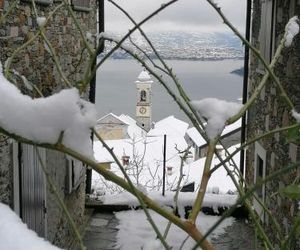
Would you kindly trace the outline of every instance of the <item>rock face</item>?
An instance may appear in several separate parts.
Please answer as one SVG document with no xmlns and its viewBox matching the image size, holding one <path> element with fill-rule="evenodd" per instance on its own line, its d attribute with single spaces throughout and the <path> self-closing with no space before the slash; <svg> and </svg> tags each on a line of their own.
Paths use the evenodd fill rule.
<svg viewBox="0 0 300 250">
<path fill-rule="evenodd" d="M 21 76 L 25 76 L 34 87 L 39 89 L 43 96 L 48 96 L 62 89 L 67 87 L 60 74 L 52 58 L 48 45 L 39 37 L 30 43 L 17 54 L 11 65 L 11 69 L 15 70 L 19 76 L 11 75 L 22 92 L 35 98 L 40 96 L 39 92 L 20 81 Z M 83 79 L 89 56 L 74 21 L 66 8 L 61 6 L 53 15 L 45 27 L 45 34 L 52 46 L 62 71 L 73 86 Z M 37 34 L 39 27 L 32 7 L 30 1 L 20 1 L 0 26 L 0 57 L 2 64 L 22 45 L 29 41 Z M 48 150 L 44 153 L 46 166 L 60 194 L 64 199 L 77 225 L 82 225 L 84 213 L 85 187 L 84 174 L 83 172 L 79 184 L 73 187 L 70 181 L 73 171 L 65 155 Z M 12 150 L 12 140 L 0 134 L 0 201 L 16 208 L 17 212 L 24 219 L 25 208 L 19 200 L 23 192 L 14 188 L 14 177 L 22 177 L 24 170 L 24 156 L 17 146 Z M 45 183 L 43 188 L 45 189 L 41 216 L 44 230 L 38 233 L 46 238 L 55 245 L 68 249 L 74 240 L 74 234 L 57 203 L 49 185 Z M 74 8 L 74 14 L 82 27 L 83 35 L 96 33 L 96 0 L 74 1 L 78 4 L 85 4 L 84 8 Z M 48 17 L 63 1 L 37 0 L 36 5 L 39 17 Z M 0 4 L 0 12 L 6 13 L 14 1 L 2 0 Z M 28 226 L 37 231 L 37 226 L 28 221 Z M 39 178 L 34 178 L 34 183 L 40 185 Z M 90 10 L 86 8 L 86 4 L 90 4 Z M 38 206 L 34 201 L 31 205 Z M 91 41 L 91 48 L 95 45 Z"/>
<path fill-rule="evenodd" d="M 284 33 L 285 26 L 289 19 L 300 12 L 300 4 L 293 1 L 264 1 L 267 3 L 262 3 L 259 1 L 254 1 L 253 11 L 252 32 L 252 43 L 260 50 L 267 60 L 270 60 L 268 54 L 274 55 L 277 46 Z M 246 175 L 248 183 L 254 183 L 260 178 L 266 176 L 295 162 L 300 160 L 299 141 L 288 142 L 285 133 L 276 133 L 269 137 L 264 139 L 249 147 L 246 164 Z M 248 112 L 248 119 L 247 132 L 248 138 L 273 130 L 277 128 L 291 125 L 296 122 L 291 115 L 290 110 L 283 98 L 280 98 L 280 93 L 273 83 L 269 82 L 261 92 L 260 96 Z M 299 168 L 285 174 L 263 186 L 260 191 L 261 198 L 266 202 L 267 206 L 279 222 L 285 234 L 288 230 L 289 231 L 298 209 L 296 201 L 285 199 L 275 192 L 279 189 L 291 184 L 299 174 Z M 281 82 L 288 95 L 294 104 L 297 111 L 300 112 L 300 87 L 299 83 L 300 75 L 300 42 L 299 35 L 295 37 L 291 47 L 285 48 L 280 58 L 275 67 L 275 73 Z M 262 78 L 264 71 L 258 60 L 251 54 L 250 63 L 249 96 L 252 94 Z M 271 233 L 274 228 L 267 215 L 261 217 L 265 222 L 266 227 Z M 263 16 L 273 21 L 273 26 L 268 25 L 263 22 Z M 271 3 L 276 4 L 273 14 L 269 9 L 273 7 Z M 275 234 L 270 233 L 269 236 L 276 242 Z M 293 247 L 297 248 L 295 239 Z"/>
</svg>

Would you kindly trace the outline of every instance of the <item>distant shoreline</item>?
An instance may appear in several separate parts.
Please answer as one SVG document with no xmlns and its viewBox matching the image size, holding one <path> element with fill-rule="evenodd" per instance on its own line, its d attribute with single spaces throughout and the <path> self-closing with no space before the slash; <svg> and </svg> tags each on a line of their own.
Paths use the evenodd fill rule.
<svg viewBox="0 0 300 250">
<path fill-rule="evenodd" d="M 163 60 L 168 60 L 173 61 L 171 60 L 186 61 L 214 61 L 233 60 L 242 60 L 245 58 L 243 57 L 222 57 L 218 58 L 214 57 L 210 58 L 191 58 L 173 57 L 162 57 Z M 110 60 L 135 60 L 135 59 L 130 57 L 124 56 L 113 56 L 108 59 Z M 99 59 L 103 58 L 105 56 L 103 55 L 99 55 L 98 58 Z M 150 58 L 155 60 L 158 58 L 156 57 L 150 57 Z M 232 73 L 239 74 L 234 72 L 235 70 L 230 73 Z M 236 69 L 239 70 L 241 69 Z"/>
</svg>

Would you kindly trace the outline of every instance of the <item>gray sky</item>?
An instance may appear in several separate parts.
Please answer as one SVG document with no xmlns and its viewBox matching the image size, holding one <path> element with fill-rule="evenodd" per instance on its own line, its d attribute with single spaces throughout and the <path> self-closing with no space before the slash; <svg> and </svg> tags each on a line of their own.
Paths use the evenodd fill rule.
<svg viewBox="0 0 300 250">
<path fill-rule="evenodd" d="M 165 9 L 157 16 L 150 20 L 148 24 L 143 27 L 147 31 L 157 30 L 159 31 L 178 30 L 208 32 L 221 32 L 228 31 L 228 28 L 223 25 L 222 21 L 215 11 L 208 4 L 205 0 L 179 0 L 179 1 Z M 138 22 L 148 15 L 162 4 L 168 2 L 168 0 L 114 0 L 120 5 Z M 240 31 L 244 32 L 245 18 L 245 0 L 217 0 L 217 1 L 225 14 Z M 125 16 L 110 3 L 106 1 L 105 4 L 105 16 L 106 20 L 105 27 L 106 31 L 126 32 L 132 25 Z"/>
</svg>

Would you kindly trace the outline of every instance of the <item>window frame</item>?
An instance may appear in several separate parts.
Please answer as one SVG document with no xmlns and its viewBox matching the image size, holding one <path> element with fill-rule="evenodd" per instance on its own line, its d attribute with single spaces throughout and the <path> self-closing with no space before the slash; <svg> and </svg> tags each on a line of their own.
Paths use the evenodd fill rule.
<svg viewBox="0 0 300 250">
<path fill-rule="evenodd" d="M 92 10 L 91 5 L 91 0 L 72 0 L 71 3 L 73 10 L 77 11 L 86 12 L 90 12 Z M 81 1 L 88 2 L 88 6 L 89 6 L 88 8 L 87 6 L 80 4 L 77 3 Z"/>
<path fill-rule="evenodd" d="M 255 143 L 255 149 L 254 156 L 255 154 L 254 165 L 254 186 L 259 181 L 257 177 L 258 175 L 259 169 L 257 169 L 261 167 L 261 161 L 262 163 L 262 174 L 261 179 L 264 179 L 266 176 L 266 167 L 267 153 L 266 151 L 260 143 L 256 142 Z M 253 201 L 253 206 L 261 220 L 261 221 L 265 222 L 265 213 L 263 208 L 255 198 Z M 260 186 L 261 191 L 261 195 L 257 192 L 255 192 L 259 199 L 263 202 L 265 202 L 266 194 L 265 195 L 266 189 L 266 185 L 262 184 L 261 188 Z"/>
<path fill-rule="evenodd" d="M 262 56 L 268 64 L 269 63 L 270 63 L 273 55 L 274 53 L 274 43 L 275 39 L 274 35 L 275 27 L 275 10 L 276 2 L 275 2 L 271 0 L 261 0 L 261 8 L 259 38 L 258 36 L 259 46 L 259 50 Z M 259 62 L 257 72 L 261 74 L 265 74 L 266 72 L 264 66 L 260 60 Z"/>
<path fill-rule="evenodd" d="M 41 5 L 48 6 L 54 3 L 55 0 L 35 0 L 35 4 Z M 22 2 L 26 2 L 30 3 L 32 1 L 30 0 L 22 0 Z"/>
</svg>

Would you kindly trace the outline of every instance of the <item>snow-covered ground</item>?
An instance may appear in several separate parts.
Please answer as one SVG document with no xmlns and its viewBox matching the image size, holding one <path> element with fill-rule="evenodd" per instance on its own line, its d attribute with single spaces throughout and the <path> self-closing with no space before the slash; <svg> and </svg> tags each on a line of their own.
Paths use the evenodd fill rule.
<svg viewBox="0 0 300 250">
<path fill-rule="evenodd" d="M 147 220 L 143 211 L 139 210 L 140 211 L 125 211 L 116 213 L 116 216 L 119 221 L 117 239 L 118 247 L 122 250 L 144 249 L 147 250 L 157 250 L 164 249 L 161 244 L 156 238 L 155 233 Z M 180 248 L 183 241 L 187 238 L 187 234 L 173 224 L 167 237 L 167 242 L 174 250 L 179 249 L 192 249 L 195 243 L 191 238 L 188 239 L 182 248 Z M 197 227 L 204 233 L 221 217 L 217 216 L 211 216 L 200 213 L 196 222 Z M 232 218 L 226 218 L 208 238 L 216 237 L 224 233 L 225 228 L 233 223 L 234 219 Z M 161 232 L 163 233 L 167 225 L 168 221 L 154 212 L 150 211 L 152 217 Z"/>
<path fill-rule="evenodd" d="M 0 203 L 0 249 L 7 250 L 21 250 L 25 249 L 36 250 L 60 250 L 43 239 L 37 236 L 37 234 L 33 231 L 28 229 L 27 225 L 23 223 L 19 217 L 6 205 Z"/>
</svg>

